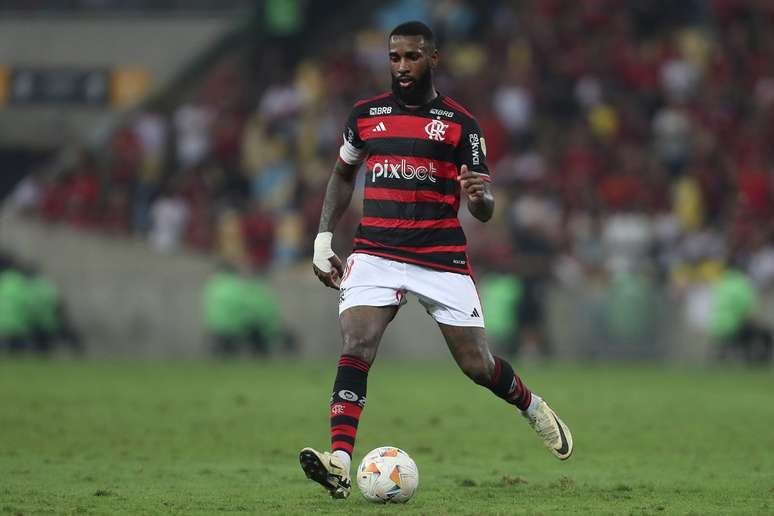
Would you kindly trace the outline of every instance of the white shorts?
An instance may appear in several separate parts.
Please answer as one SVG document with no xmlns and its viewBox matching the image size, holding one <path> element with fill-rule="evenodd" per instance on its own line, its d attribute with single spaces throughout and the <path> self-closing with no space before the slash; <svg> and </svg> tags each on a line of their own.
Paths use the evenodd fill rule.
<svg viewBox="0 0 774 516">
<path fill-rule="evenodd" d="M 472 278 L 467 275 L 437 270 L 362 253 L 354 253 L 348 258 L 340 289 L 339 315 L 353 306 L 401 306 L 406 303 L 407 292 L 415 294 L 430 316 L 439 323 L 454 326 L 484 327 L 483 313 L 479 296 Z"/>
</svg>

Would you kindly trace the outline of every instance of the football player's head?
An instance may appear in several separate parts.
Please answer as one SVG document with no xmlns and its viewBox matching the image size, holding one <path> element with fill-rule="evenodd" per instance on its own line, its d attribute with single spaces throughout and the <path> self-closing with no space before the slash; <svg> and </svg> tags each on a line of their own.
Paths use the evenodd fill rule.
<svg viewBox="0 0 774 516">
<path fill-rule="evenodd" d="M 432 74 L 437 64 L 438 55 L 433 34 L 430 28 L 422 22 L 412 21 L 398 25 L 389 35 L 389 54 L 392 82 L 392 90 L 399 99 L 407 105 L 421 105 L 433 98 L 433 85 Z"/>
</svg>

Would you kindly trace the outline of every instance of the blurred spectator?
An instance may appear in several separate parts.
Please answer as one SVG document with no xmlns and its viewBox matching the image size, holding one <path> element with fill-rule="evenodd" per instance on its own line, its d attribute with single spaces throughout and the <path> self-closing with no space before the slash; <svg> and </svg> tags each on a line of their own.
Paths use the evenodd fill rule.
<svg viewBox="0 0 774 516">
<path fill-rule="evenodd" d="M 26 279 L 21 271 L 14 267 L 12 263 L 7 259 L 0 269 L 0 347 L 4 350 L 15 353 L 31 349 L 32 339 L 32 324 Z"/>
<path fill-rule="evenodd" d="M 276 299 L 276 295 L 269 286 L 257 277 L 244 280 L 243 289 L 243 299 L 246 306 L 246 329 L 249 348 L 253 354 L 266 355 L 274 347 L 279 344 L 279 339 L 283 337 L 284 328 L 280 311 Z"/>
<path fill-rule="evenodd" d="M 771 361 L 774 342 L 771 330 L 754 319 L 758 301 L 756 289 L 748 276 L 738 270 L 728 270 L 716 281 L 712 288 L 712 301 L 709 325 L 710 334 L 718 341 L 718 357 L 722 359 L 731 359 L 742 360 L 750 364 L 761 363 L 766 364 Z"/>
<path fill-rule="evenodd" d="M 669 104 L 658 111 L 652 121 L 654 142 L 654 150 L 664 166 L 668 169 L 673 176 L 679 174 L 689 158 L 690 152 L 691 138 L 693 133 L 691 121 L 684 109 L 679 104 Z"/>
<path fill-rule="evenodd" d="M 561 209 L 557 201 L 546 189 L 546 183 L 539 181 L 519 182 L 519 194 L 510 205 L 510 224 L 516 260 L 515 271 L 521 279 L 521 294 L 515 307 L 518 327 L 518 338 L 512 341 L 510 352 L 515 353 L 521 350 L 536 351 L 545 356 L 549 356 L 551 352 L 546 331 L 546 316 L 547 290 L 553 270 L 552 262 L 559 249 L 561 230 Z"/>
<path fill-rule="evenodd" d="M 219 215 L 216 229 L 217 251 L 219 258 L 229 263 L 241 265 L 245 264 L 247 260 L 247 252 L 243 236 L 240 213 L 236 207 L 232 206 L 227 206 L 222 209 Z"/>
<path fill-rule="evenodd" d="M 770 291 L 774 284 L 774 243 L 765 241 L 758 243 L 757 247 L 751 253 L 748 266 L 750 277 L 758 290 L 765 291 Z"/>
<path fill-rule="evenodd" d="M 223 263 L 217 272 L 208 279 L 203 289 L 203 324 L 211 340 L 211 347 L 214 353 L 225 356 L 235 354 L 246 337 L 247 331 L 247 311 L 243 301 L 242 281 L 233 267 Z"/>
<path fill-rule="evenodd" d="M 182 169 L 187 169 L 201 162 L 211 150 L 210 131 L 214 116 L 212 110 L 206 106 L 197 104 L 183 104 L 176 111 L 174 115 L 174 125 L 176 136 L 176 156 Z"/>
<path fill-rule="evenodd" d="M 139 144 L 140 160 L 131 209 L 131 225 L 136 232 L 143 234 L 150 229 L 150 207 L 155 190 L 161 180 L 165 163 L 165 154 L 168 142 L 168 123 L 162 114 L 148 111 L 139 113 L 132 124 L 132 130 Z"/>
<path fill-rule="evenodd" d="M 515 276 L 508 274 L 487 274 L 478 282 L 482 305 L 485 309 L 484 314 L 487 330 L 487 334 L 491 341 L 493 348 L 507 354 L 515 353 L 514 344 L 519 342 L 518 328 L 519 322 L 515 316 L 518 312 L 518 307 L 522 294 L 522 286 L 520 282 Z"/>
<path fill-rule="evenodd" d="M 612 276 L 604 310 L 605 322 L 606 349 L 596 349 L 600 356 L 619 356 L 658 357 L 663 351 L 658 345 L 660 341 L 658 338 L 660 330 L 659 310 L 660 304 L 657 293 L 651 280 L 647 275 L 639 273 L 620 272 Z"/>
<path fill-rule="evenodd" d="M 257 355 L 265 355 L 277 348 L 288 351 L 294 347 L 294 340 L 286 329 L 276 299 L 276 295 L 269 286 L 258 277 L 247 277 L 239 273 L 235 267 L 222 261 L 220 267 L 207 281 L 203 289 L 203 324 L 210 338 L 213 352 L 222 356 L 232 356 L 240 353 L 246 349 L 251 353 Z"/>
<path fill-rule="evenodd" d="M 170 253 L 178 250 L 189 218 L 188 206 L 177 189 L 170 185 L 162 191 L 158 198 L 151 204 L 151 227 L 149 237 L 152 246 L 158 253 Z"/>
<path fill-rule="evenodd" d="M 7 351 L 13 353 L 25 352 L 50 353 L 60 344 L 64 344 L 72 351 L 79 353 L 83 350 L 80 338 L 70 321 L 62 298 L 56 286 L 46 277 L 32 268 L 17 263 L 9 256 L 0 253 L 0 351 Z"/>
<path fill-rule="evenodd" d="M 66 220 L 76 227 L 86 227 L 95 226 L 99 216 L 99 205 L 103 191 L 103 187 L 95 157 L 90 153 L 84 151 L 76 167 L 72 172 L 65 190 L 65 202 Z"/>
<path fill-rule="evenodd" d="M 677 57 L 668 60 L 664 63 L 661 69 L 661 82 L 667 98 L 676 102 L 686 102 L 695 92 L 695 90 L 699 83 L 700 74 L 695 64 L 682 57 Z"/>
<path fill-rule="evenodd" d="M 614 274 L 641 270 L 646 263 L 649 249 L 653 246 L 653 229 L 651 219 L 643 212 L 618 212 L 610 215 L 606 218 L 602 229 L 602 245 L 608 271 Z"/>
<path fill-rule="evenodd" d="M 65 304 L 57 287 L 49 278 L 31 268 L 27 278 L 28 286 L 27 285 L 30 311 L 31 338 L 33 349 L 41 353 L 49 353 L 58 345 L 64 345 L 71 351 L 77 353 L 83 353 L 83 345 L 79 334 L 71 323 Z"/>
<path fill-rule="evenodd" d="M 271 213 L 262 211 L 258 203 L 252 202 L 248 208 L 241 220 L 241 236 L 243 240 L 249 265 L 256 270 L 267 270 L 273 261 L 275 252 L 274 248 L 275 236 L 275 222 Z"/>
<path fill-rule="evenodd" d="M 272 35 L 291 35 L 296 33 L 301 29 L 304 12 L 303 6 L 304 0 L 268 0 L 264 3 L 266 27 Z"/>
<path fill-rule="evenodd" d="M 525 87 L 518 84 L 503 84 L 494 92 L 493 99 L 494 107 L 500 121 L 508 132 L 513 135 L 519 135 L 529 130 L 532 123 L 533 109 L 533 102 L 531 94 Z"/>
</svg>

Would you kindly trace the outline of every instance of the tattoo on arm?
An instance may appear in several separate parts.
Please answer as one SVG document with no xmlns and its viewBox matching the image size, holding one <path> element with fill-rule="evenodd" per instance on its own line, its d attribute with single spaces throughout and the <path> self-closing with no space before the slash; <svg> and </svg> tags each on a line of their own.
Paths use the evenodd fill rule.
<svg viewBox="0 0 774 516">
<path fill-rule="evenodd" d="M 468 208 L 471 214 L 477 219 L 483 222 L 487 221 L 493 216 L 495 201 L 488 182 L 483 184 L 484 191 L 484 195 L 482 199 L 475 201 L 468 201 Z"/>
<path fill-rule="evenodd" d="M 321 214 L 319 228 L 318 232 L 332 232 L 349 205 L 353 194 L 356 174 L 360 165 L 349 165 L 338 159 L 328 182 Z"/>
</svg>

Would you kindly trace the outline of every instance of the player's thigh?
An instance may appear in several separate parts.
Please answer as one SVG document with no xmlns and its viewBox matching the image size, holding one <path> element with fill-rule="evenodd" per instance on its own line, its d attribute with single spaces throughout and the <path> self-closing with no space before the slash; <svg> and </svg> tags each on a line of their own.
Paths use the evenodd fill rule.
<svg viewBox="0 0 774 516">
<path fill-rule="evenodd" d="M 478 383 L 484 384 L 488 383 L 494 371 L 494 359 L 489 348 L 484 328 L 473 326 L 455 326 L 438 322 L 438 325 L 450 351 L 456 362 L 466 375 Z"/>
<path fill-rule="evenodd" d="M 356 357 L 370 364 L 374 359 L 383 334 L 388 324 L 396 316 L 399 306 L 353 306 L 340 314 L 340 325 L 343 341 L 342 354 Z"/>
<path fill-rule="evenodd" d="M 412 265 L 407 265 L 407 271 L 408 279 L 407 283 L 409 291 L 415 294 L 430 315 L 437 323 L 454 326 L 484 327 L 483 311 L 475 284 L 470 276 L 456 273 L 439 271 Z"/>
<path fill-rule="evenodd" d="M 405 292 L 402 286 L 403 278 L 402 264 L 390 261 L 379 257 L 358 253 L 349 255 L 339 290 L 339 315 L 341 316 L 350 309 L 362 306 L 379 307 L 405 304 Z"/>
</svg>

